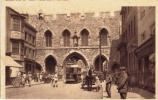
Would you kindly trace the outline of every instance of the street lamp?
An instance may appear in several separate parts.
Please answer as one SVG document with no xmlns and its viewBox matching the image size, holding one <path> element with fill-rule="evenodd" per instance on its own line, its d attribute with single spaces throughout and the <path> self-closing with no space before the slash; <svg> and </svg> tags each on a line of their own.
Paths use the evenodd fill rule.
<svg viewBox="0 0 158 100">
<path fill-rule="evenodd" d="M 102 55 L 101 48 L 102 50 L 101 45 L 102 45 L 101 41 L 102 43 L 101 34 L 100 32 L 101 32 L 100 30 L 99 35 L 99 71 L 102 71 L 103 67 L 102 69 L 102 64 L 101 57 Z M 103 18 L 103 27 L 105 24 L 105 18 Z M 101 28 L 99 29 L 101 30 Z"/>
<path fill-rule="evenodd" d="M 101 33 L 99 33 L 99 71 L 101 71 L 101 66 L 102 68 L 101 63 L 101 53 L 102 55 L 101 48 Z"/>
</svg>

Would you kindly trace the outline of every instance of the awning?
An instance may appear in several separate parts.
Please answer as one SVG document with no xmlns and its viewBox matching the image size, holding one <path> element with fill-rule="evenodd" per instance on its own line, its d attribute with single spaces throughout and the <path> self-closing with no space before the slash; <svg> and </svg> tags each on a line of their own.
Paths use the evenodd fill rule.
<svg viewBox="0 0 158 100">
<path fill-rule="evenodd" d="M 5 56 L 4 62 L 5 66 L 18 67 L 23 67 L 23 66 L 17 63 L 14 59 L 9 56 Z"/>
</svg>

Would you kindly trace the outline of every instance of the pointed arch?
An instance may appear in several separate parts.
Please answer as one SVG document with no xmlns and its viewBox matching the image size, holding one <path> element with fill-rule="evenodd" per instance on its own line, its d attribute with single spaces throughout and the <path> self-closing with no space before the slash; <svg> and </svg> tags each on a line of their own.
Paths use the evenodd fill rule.
<svg viewBox="0 0 158 100">
<path fill-rule="evenodd" d="M 100 37 L 100 41 L 102 46 L 107 46 L 108 44 L 108 30 L 106 28 L 102 28 L 99 33 Z"/>
<path fill-rule="evenodd" d="M 70 38 L 71 34 L 69 30 L 65 29 L 62 33 L 64 46 L 70 46 Z"/>
<path fill-rule="evenodd" d="M 88 42 L 89 32 L 87 29 L 83 29 L 80 33 L 81 39 L 81 45 L 84 46 L 88 46 Z"/>
<path fill-rule="evenodd" d="M 46 57 L 45 60 L 45 68 L 46 72 L 51 74 L 54 73 L 55 73 L 56 69 L 57 63 L 56 59 L 51 55 L 50 55 Z"/>
<path fill-rule="evenodd" d="M 102 54 L 101 56 L 99 55 L 96 56 L 93 63 L 94 63 L 94 67 L 96 71 L 102 71 L 106 69 L 107 69 L 108 65 L 108 58 Z"/>
<path fill-rule="evenodd" d="M 63 62 L 63 66 L 67 63 L 69 63 L 69 61 L 75 61 L 82 60 L 85 66 L 89 66 L 88 62 L 85 56 L 82 54 L 78 52 L 74 51 L 75 52 L 72 52 L 66 55 Z"/>
<path fill-rule="evenodd" d="M 45 35 L 44 33 L 45 37 L 45 41 L 46 47 L 51 47 L 52 45 L 52 32 L 49 30 L 45 31 Z"/>
</svg>

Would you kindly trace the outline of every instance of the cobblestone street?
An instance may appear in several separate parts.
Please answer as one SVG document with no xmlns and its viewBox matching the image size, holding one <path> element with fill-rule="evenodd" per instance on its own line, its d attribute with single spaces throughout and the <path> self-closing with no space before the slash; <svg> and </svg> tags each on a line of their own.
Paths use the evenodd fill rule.
<svg viewBox="0 0 158 100">
<path fill-rule="evenodd" d="M 59 87 L 57 88 L 52 87 L 50 84 L 40 84 L 34 85 L 30 87 L 27 86 L 23 88 L 7 88 L 6 91 L 6 98 L 19 99 L 25 98 L 26 99 L 101 99 L 102 97 L 102 90 L 98 91 L 100 92 L 92 91 L 91 92 L 81 89 L 80 86 L 81 88 L 81 83 L 75 84 L 63 84 L 61 81 L 59 84 Z"/>
</svg>

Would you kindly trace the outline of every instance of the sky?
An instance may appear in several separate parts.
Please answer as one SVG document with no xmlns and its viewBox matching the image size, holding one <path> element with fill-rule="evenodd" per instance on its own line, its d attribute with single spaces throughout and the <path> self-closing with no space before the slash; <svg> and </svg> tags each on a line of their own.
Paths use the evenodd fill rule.
<svg viewBox="0 0 158 100">
<path fill-rule="evenodd" d="M 121 10 L 121 6 L 116 3 L 112 2 L 110 1 L 112 0 L 48 0 L 42 1 L 32 0 L 32 2 L 25 0 L 25 2 L 21 1 L 17 2 L 12 1 L 6 2 L 6 5 L 11 7 L 16 10 L 22 13 L 36 14 L 40 11 L 41 11 L 46 14 L 50 14 L 63 13 L 67 13 L 78 12 L 82 13 L 87 12 L 105 12 L 109 11 L 111 12 Z"/>
</svg>

